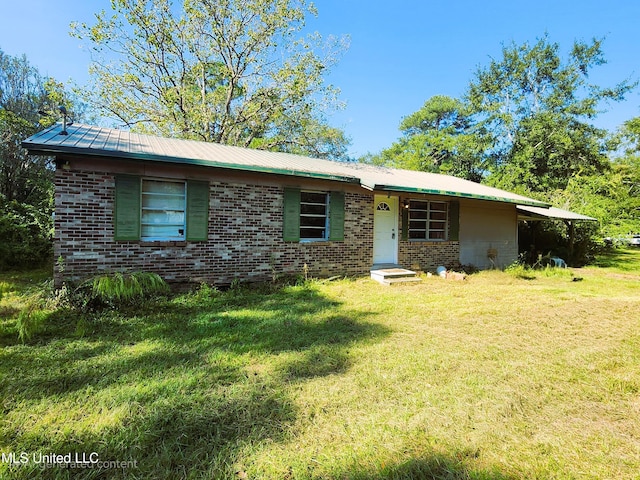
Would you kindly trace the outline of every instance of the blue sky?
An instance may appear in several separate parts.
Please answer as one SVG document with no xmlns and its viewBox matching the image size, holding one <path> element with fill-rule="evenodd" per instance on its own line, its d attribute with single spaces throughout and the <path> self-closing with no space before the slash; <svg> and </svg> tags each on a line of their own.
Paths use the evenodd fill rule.
<svg viewBox="0 0 640 480">
<path fill-rule="evenodd" d="M 347 103 L 346 109 L 332 116 L 330 120 L 333 125 L 342 128 L 352 140 L 350 152 L 354 157 L 386 148 L 399 137 L 398 125 L 403 117 L 417 111 L 430 96 L 441 94 L 457 97 L 462 95 L 478 66 L 487 65 L 491 57 L 499 58 L 503 44 L 534 42 L 546 33 L 566 52 L 574 41 L 606 37 L 603 48 L 607 64 L 593 70 L 590 79 L 601 86 L 610 86 L 627 78 L 640 79 L 640 2 L 636 0 L 583 0 L 579 1 L 553 0 L 522 1 L 518 0 L 412 0 L 384 1 L 316 0 L 319 17 L 308 20 L 308 27 L 325 35 L 351 35 L 350 47 L 327 80 L 342 90 L 341 99 Z M 71 79 L 80 84 L 86 82 L 89 58 L 80 41 L 69 36 L 69 24 L 73 21 L 92 23 L 94 11 L 111 8 L 109 0 L 0 0 L 0 49 L 11 55 L 25 54 L 41 73 L 65 82 Z M 596 122 L 601 127 L 614 129 L 627 119 L 640 115 L 640 89 L 630 94 L 626 102 L 608 105 L 608 113 L 601 115 Z"/>
</svg>

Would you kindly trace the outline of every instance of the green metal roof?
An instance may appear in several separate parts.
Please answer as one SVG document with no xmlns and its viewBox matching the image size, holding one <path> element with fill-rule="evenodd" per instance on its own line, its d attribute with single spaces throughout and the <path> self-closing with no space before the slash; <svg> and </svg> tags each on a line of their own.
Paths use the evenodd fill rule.
<svg viewBox="0 0 640 480">
<path fill-rule="evenodd" d="M 485 200 L 547 208 L 548 204 L 533 199 L 452 176 L 382 167 L 358 163 L 331 161 L 284 153 L 258 150 L 190 140 L 172 139 L 134 133 L 130 131 L 78 124 L 67 127 L 68 135 L 61 135 L 61 125 L 55 125 L 26 139 L 22 145 L 33 154 L 54 155 L 67 154 L 130 159 L 136 161 L 151 161 L 175 164 L 194 165 L 243 171 L 321 179 L 357 184 L 368 190 L 396 192 L 420 193 Z"/>
</svg>

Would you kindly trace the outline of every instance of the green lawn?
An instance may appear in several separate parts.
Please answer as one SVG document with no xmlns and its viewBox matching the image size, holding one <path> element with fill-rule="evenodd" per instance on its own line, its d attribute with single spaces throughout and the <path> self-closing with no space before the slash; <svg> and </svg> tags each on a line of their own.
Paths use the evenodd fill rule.
<svg viewBox="0 0 640 480">
<path fill-rule="evenodd" d="M 222 293 L 204 289 L 124 311 L 85 315 L 68 310 L 47 311 L 43 330 L 24 343 L 18 339 L 17 318 L 31 290 L 30 275 L 0 275 L 0 393 L 2 413 L 0 417 L 0 478 L 407 479 L 640 479 L 640 248 L 599 258 L 596 267 L 521 275 L 492 271 L 473 275 L 461 282 L 426 277 L 420 285 L 385 287 L 367 279 L 312 282 L 302 286 L 235 289 Z M 39 454 L 79 454 L 100 462 L 92 468 L 43 468 Z M 10 452 L 28 457 L 24 465 L 8 465 Z M 119 468 L 101 462 L 130 462 Z"/>
</svg>

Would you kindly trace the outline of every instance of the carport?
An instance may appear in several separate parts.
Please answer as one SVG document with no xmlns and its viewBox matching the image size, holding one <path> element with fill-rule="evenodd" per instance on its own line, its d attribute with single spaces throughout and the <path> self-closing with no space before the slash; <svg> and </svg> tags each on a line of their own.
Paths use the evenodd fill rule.
<svg viewBox="0 0 640 480">
<path fill-rule="evenodd" d="M 562 220 L 568 228 L 569 243 L 568 247 L 570 257 L 573 257 L 575 236 L 575 223 L 579 221 L 591 221 L 598 222 L 595 218 L 554 207 L 547 208 L 519 205 L 517 207 L 518 221 L 527 221 Z"/>
</svg>

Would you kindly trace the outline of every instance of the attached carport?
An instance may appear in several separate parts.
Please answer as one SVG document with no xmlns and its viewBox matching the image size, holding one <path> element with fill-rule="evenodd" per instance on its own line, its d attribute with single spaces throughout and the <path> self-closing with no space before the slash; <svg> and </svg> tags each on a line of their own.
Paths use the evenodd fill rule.
<svg viewBox="0 0 640 480">
<path fill-rule="evenodd" d="M 568 228 L 569 243 L 568 247 L 570 256 L 573 256 L 575 236 L 575 223 L 579 221 L 592 221 L 597 222 L 597 219 L 570 211 L 554 207 L 547 208 L 530 206 L 518 205 L 517 207 L 518 221 L 525 221 L 561 220 L 562 220 Z"/>
</svg>

